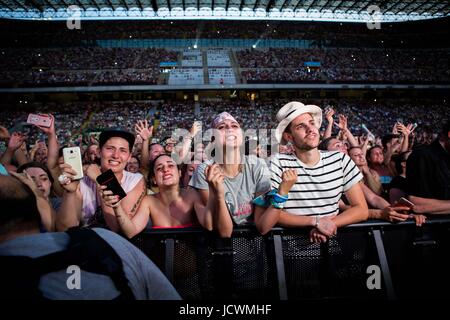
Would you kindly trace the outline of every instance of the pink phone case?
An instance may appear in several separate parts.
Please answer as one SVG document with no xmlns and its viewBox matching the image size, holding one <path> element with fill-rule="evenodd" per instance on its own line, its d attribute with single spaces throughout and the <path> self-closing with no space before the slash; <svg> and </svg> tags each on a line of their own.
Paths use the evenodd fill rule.
<svg viewBox="0 0 450 320">
<path fill-rule="evenodd" d="M 52 123 L 52 119 L 50 116 L 34 114 L 29 114 L 27 121 L 27 123 L 34 124 L 40 126 L 46 127 L 50 127 Z"/>
</svg>

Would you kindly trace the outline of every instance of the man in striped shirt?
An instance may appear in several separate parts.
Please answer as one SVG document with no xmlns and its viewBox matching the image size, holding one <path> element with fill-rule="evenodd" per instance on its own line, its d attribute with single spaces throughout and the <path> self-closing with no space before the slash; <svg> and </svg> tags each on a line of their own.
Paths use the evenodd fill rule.
<svg viewBox="0 0 450 320">
<path fill-rule="evenodd" d="M 368 219 L 368 208 L 364 196 L 358 183 L 363 177 L 356 165 L 348 155 L 338 152 L 318 151 L 319 131 L 322 120 L 322 111 L 319 107 L 312 105 L 305 105 L 299 102 L 289 102 L 277 114 L 278 126 L 276 132 L 277 140 L 283 144 L 291 142 L 296 152 L 292 155 L 278 154 L 271 160 L 271 189 L 277 189 L 280 196 L 288 195 L 288 200 L 281 205 L 272 205 L 267 208 L 257 207 L 255 211 L 255 221 L 258 228 L 263 234 L 267 232 L 276 224 L 285 227 L 313 227 L 310 234 L 311 241 L 318 242 L 323 242 L 336 233 L 337 228 Z M 351 204 L 348 209 L 339 214 L 339 201 L 343 193 Z"/>
</svg>

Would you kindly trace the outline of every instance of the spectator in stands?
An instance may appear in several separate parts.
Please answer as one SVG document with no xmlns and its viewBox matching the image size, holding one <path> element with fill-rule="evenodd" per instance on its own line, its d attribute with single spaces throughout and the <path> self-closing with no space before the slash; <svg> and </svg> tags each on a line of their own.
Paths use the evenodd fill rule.
<svg viewBox="0 0 450 320">
<path fill-rule="evenodd" d="M 136 214 L 130 218 L 130 214 L 121 204 L 117 196 L 113 195 L 112 192 L 102 187 L 102 196 L 106 205 L 113 209 L 118 221 L 120 229 L 128 238 L 132 238 L 143 230 L 147 226 L 150 217 L 151 224 L 155 228 L 180 228 L 192 226 L 197 224 L 197 219 L 207 229 L 212 229 L 211 221 L 205 219 L 211 219 L 206 214 L 206 209 L 201 203 L 198 194 L 192 188 L 180 190 L 180 181 L 181 173 L 176 163 L 169 155 L 161 154 L 152 162 L 151 173 L 151 178 L 159 189 L 159 193 L 151 195 L 147 195 L 143 200 Z"/>
<path fill-rule="evenodd" d="M 140 172 L 140 163 L 138 158 L 134 156 L 132 156 L 128 162 L 126 168 L 127 171 L 132 173 L 136 173 Z"/>
<path fill-rule="evenodd" d="M 408 188 L 406 178 L 406 164 L 409 157 L 412 151 L 407 151 L 401 153 L 395 157 L 394 162 L 395 162 L 396 170 L 399 174 L 398 176 L 394 177 L 389 187 L 389 200 L 391 204 L 396 204 L 401 197 L 406 197 Z"/>
<path fill-rule="evenodd" d="M 444 214 L 450 213 L 450 121 L 447 121 L 442 130 L 440 135 L 431 145 L 422 147 L 414 150 L 408 159 L 406 170 L 406 179 L 408 188 L 409 198 L 414 204 L 413 210 L 417 213 Z"/>
<path fill-rule="evenodd" d="M 107 227 L 113 231 L 119 231 L 119 223 L 112 208 L 106 206 L 102 201 L 98 192 L 96 179 L 101 173 L 111 169 L 127 195 L 121 203 L 121 204 L 132 217 L 136 213 L 139 206 L 146 193 L 144 177 L 139 173 L 131 173 L 124 170 L 131 156 L 131 152 L 135 139 L 134 135 L 126 131 L 119 129 L 109 129 L 102 132 L 99 139 L 101 167 L 95 164 L 91 164 L 86 170 L 84 178 L 78 181 L 72 180 L 76 173 L 70 165 L 66 164 L 59 165 L 63 173 L 60 178 L 65 189 L 63 200 L 57 220 L 57 226 L 58 230 L 64 230 L 70 227 L 82 224 L 93 225 L 98 225 Z"/>
<path fill-rule="evenodd" d="M 409 218 L 414 218 L 418 226 L 421 226 L 425 221 L 425 217 L 421 215 L 409 215 L 410 207 L 402 206 L 396 204 L 391 206 L 386 200 L 371 190 L 367 182 L 371 179 L 366 179 L 368 167 L 362 149 L 359 147 L 352 147 L 349 151 L 340 144 L 336 143 L 331 143 L 335 140 L 340 141 L 331 137 L 322 141 L 319 145 L 319 150 L 339 151 L 347 155 L 348 154 L 358 167 L 364 177 L 359 183 L 365 199 L 369 206 L 369 219 L 375 219 L 384 220 L 392 222 L 405 221 Z M 340 210 L 345 210 L 349 208 L 348 203 L 344 196 L 340 203 Z M 327 146 L 329 147 L 326 149 L 321 149 Z"/>
<path fill-rule="evenodd" d="M 278 155 L 273 158 L 271 164 L 272 189 L 277 193 L 270 198 L 270 205 L 267 209 L 258 206 L 255 212 L 255 220 L 258 228 L 263 234 L 267 232 L 276 224 L 286 227 L 313 227 L 310 233 L 310 240 L 316 242 L 323 242 L 336 234 L 337 228 L 368 219 L 368 209 L 359 181 L 363 178 L 357 167 L 348 156 L 339 152 L 324 152 L 318 150 L 319 140 L 319 129 L 322 122 L 322 110 L 314 105 L 305 105 L 299 102 L 290 102 L 281 108 L 277 114 L 278 126 L 276 132 L 277 140 L 281 143 L 291 142 L 294 146 L 296 152 L 292 155 Z M 350 203 L 350 208 L 339 214 L 339 202 L 343 192 Z"/>
<path fill-rule="evenodd" d="M 12 172 L 10 173 L 17 178 L 31 189 L 36 197 L 37 207 L 41 217 L 41 222 L 40 226 L 42 231 L 55 231 L 55 223 L 56 215 L 55 210 L 58 210 L 61 203 L 60 199 L 58 198 L 51 197 L 52 187 L 54 181 L 47 167 L 39 162 L 30 162 L 19 167 L 16 174 Z"/>
<path fill-rule="evenodd" d="M 226 112 L 222 112 L 215 117 L 212 124 L 215 139 L 214 158 L 199 165 L 189 184 L 198 191 L 202 203 L 207 209 L 208 219 L 212 220 L 213 229 L 217 231 L 221 237 L 231 237 L 234 225 L 240 225 L 248 222 L 253 217 L 253 209 L 252 200 L 258 195 L 269 190 L 270 186 L 269 174 L 264 161 L 254 156 L 243 156 L 243 135 L 240 125 L 233 116 Z"/>
<path fill-rule="evenodd" d="M 69 235 L 65 233 L 39 233 L 40 217 L 34 193 L 29 187 L 13 177 L 0 176 L 0 206 L 5 209 L 0 216 L 0 248 L 2 287 L 5 291 L 1 295 L 2 299 L 23 299 L 29 297 L 38 299 L 40 295 L 49 299 L 115 299 L 124 294 L 125 288 L 118 286 L 117 277 L 107 273 L 85 272 L 85 266 L 97 262 L 97 268 L 106 260 L 98 261 L 92 261 L 97 257 L 92 255 L 86 264 L 85 260 L 80 274 L 82 281 L 79 291 L 68 286 L 68 268 L 71 263 L 64 261 L 62 256 L 55 256 L 56 253 L 68 249 L 70 245 Z M 123 274 L 132 296 L 136 299 L 158 299 L 167 300 L 180 298 L 173 286 L 155 265 L 139 250 L 127 241 L 120 237 L 106 230 L 100 229 L 94 229 L 95 233 L 109 245 L 118 257 L 121 264 L 119 271 Z M 29 272 L 33 265 L 29 260 L 21 260 L 20 264 L 13 264 L 10 256 L 29 257 L 34 259 L 53 253 L 53 259 L 47 259 L 44 267 L 51 271 L 41 273 L 35 269 L 27 276 L 19 272 Z M 94 247 L 98 243 L 89 239 L 89 246 Z M 116 258 L 109 256 L 108 264 Z M 23 279 L 31 279 L 24 284 Z M 23 281 L 16 279 L 19 275 Z M 31 278 L 37 273 L 35 280 Z M 36 291 L 36 298 L 32 295 Z"/>
<path fill-rule="evenodd" d="M 90 164 L 94 163 L 99 164 L 100 156 L 100 151 L 98 145 L 99 144 L 90 144 L 86 149 L 84 153 L 83 162 L 83 164 Z"/>
<path fill-rule="evenodd" d="M 358 147 L 352 147 L 348 152 L 349 156 L 356 164 L 363 175 L 363 180 L 365 185 L 370 188 L 371 191 L 378 195 L 381 195 L 383 189 L 377 172 L 369 167 L 365 156 L 362 148 Z"/>
</svg>

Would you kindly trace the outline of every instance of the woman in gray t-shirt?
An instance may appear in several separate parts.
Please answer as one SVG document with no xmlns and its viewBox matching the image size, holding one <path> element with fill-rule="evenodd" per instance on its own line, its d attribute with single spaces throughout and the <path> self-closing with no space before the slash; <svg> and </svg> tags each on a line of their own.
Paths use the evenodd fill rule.
<svg viewBox="0 0 450 320">
<path fill-rule="evenodd" d="M 214 117 L 213 125 L 215 140 L 215 154 L 214 158 L 203 163 L 196 170 L 189 184 L 199 192 L 203 204 L 208 207 L 208 212 L 211 216 L 213 227 L 222 237 L 231 237 L 233 226 L 243 224 L 252 219 L 253 209 L 252 200 L 258 195 L 270 189 L 270 173 L 264 161 L 254 156 L 246 156 L 242 155 L 243 135 L 239 122 L 226 111 Z"/>
</svg>

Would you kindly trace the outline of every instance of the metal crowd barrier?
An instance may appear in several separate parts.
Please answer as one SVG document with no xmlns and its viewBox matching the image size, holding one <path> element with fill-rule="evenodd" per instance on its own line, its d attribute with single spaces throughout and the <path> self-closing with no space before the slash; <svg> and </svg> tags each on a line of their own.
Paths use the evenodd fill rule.
<svg viewBox="0 0 450 320">
<path fill-rule="evenodd" d="M 376 221 L 355 224 L 338 230 L 338 235 L 322 245 L 309 242 L 309 228 L 290 229 L 275 228 L 268 234 L 262 237 L 253 226 L 236 227 L 230 239 L 221 239 L 214 233 L 198 228 L 148 230 L 131 239 L 166 275 L 184 299 L 196 301 L 210 301 L 226 299 L 262 300 L 358 299 L 449 298 L 448 289 L 450 285 L 450 258 L 450 217 L 430 219 L 421 227 L 416 227 L 412 221 L 394 224 Z"/>
</svg>

